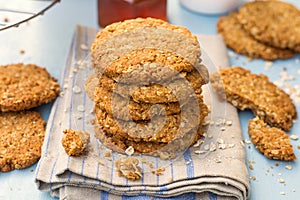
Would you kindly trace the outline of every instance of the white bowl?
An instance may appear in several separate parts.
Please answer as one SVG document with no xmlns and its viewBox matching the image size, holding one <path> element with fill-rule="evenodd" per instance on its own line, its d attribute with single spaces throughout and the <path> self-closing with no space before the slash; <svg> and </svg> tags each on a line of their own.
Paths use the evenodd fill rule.
<svg viewBox="0 0 300 200">
<path fill-rule="evenodd" d="M 241 5 L 243 1 L 244 0 L 180 0 L 180 2 L 182 5 L 190 10 L 201 13 L 208 14 L 221 14 L 229 12 L 235 9 Z"/>
</svg>

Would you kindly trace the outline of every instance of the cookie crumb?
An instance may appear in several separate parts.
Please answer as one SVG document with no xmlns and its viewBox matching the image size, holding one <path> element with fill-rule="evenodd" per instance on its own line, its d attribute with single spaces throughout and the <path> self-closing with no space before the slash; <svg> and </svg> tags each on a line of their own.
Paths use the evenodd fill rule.
<svg viewBox="0 0 300 200">
<path fill-rule="evenodd" d="M 63 131 L 64 134 L 62 138 L 62 145 L 64 148 L 66 153 L 70 156 L 80 156 L 87 152 L 88 150 L 87 148 L 90 140 L 90 136 L 89 133 L 83 131 L 79 131 L 68 129 L 67 129 Z"/>
<path fill-rule="evenodd" d="M 82 105 L 78 105 L 77 107 L 77 111 L 82 112 L 86 111 L 85 110 L 84 106 Z"/>
<path fill-rule="evenodd" d="M 20 54 L 25 54 L 25 50 L 20 50 Z"/>
<path fill-rule="evenodd" d="M 107 150 L 104 155 L 104 157 L 111 157 L 112 155 L 112 151 L 111 150 Z"/>
<path fill-rule="evenodd" d="M 289 170 L 293 169 L 292 168 L 292 165 L 286 165 L 285 168 Z"/>
<path fill-rule="evenodd" d="M 81 43 L 80 48 L 85 51 L 89 50 L 88 46 L 86 44 L 82 44 Z"/>
<path fill-rule="evenodd" d="M 101 166 L 105 166 L 104 162 L 103 162 L 99 160 L 98 162 Z"/>
<path fill-rule="evenodd" d="M 293 134 L 294 135 L 290 135 L 290 138 L 293 140 L 298 140 L 300 138 L 298 136 Z"/>
<path fill-rule="evenodd" d="M 249 164 L 249 169 L 252 170 L 254 169 L 252 164 Z"/>
<path fill-rule="evenodd" d="M 134 148 L 131 146 L 129 146 L 125 151 L 125 153 L 129 156 L 133 155 L 134 153 Z"/>
<path fill-rule="evenodd" d="M 285 183 L 285 180 L 283 178 L 279 178 L 278 181 L 280 183 Z"/>
<path fill-rule="evenodd" d="M 139 164 L 139 160 L 135 158 L 131 157 L 127 158 L 122 158 L 118 159 L 115 163 L 116 169 L 119 173 L 119 176 L 123 176 L 129 180 L 133 181 L 138 180 L 142 178 L 142 170 L 140 166 L 138 166 Z"/>
<path fill-rule="evenodd" d="M 280 191 L 280 195 L 285 195 L 286 193 L 282 191 L 281 193 Z"/>
<path fill-rule="evenodd" d="M 75 85 L 73 88 L 73 92 L 76 94 L 82 93 L 81 92 L 81 88 L 79 86 Z"/>
<path fill-rule="evenodd" d="M 153 173 L 151 174 L 155 174 L 157 176 L 163 175 L 163 173 L 165 170 L 165 168 L 164 167 L 160 167 L 155 170 L 150 171 Z"/>
</svg>

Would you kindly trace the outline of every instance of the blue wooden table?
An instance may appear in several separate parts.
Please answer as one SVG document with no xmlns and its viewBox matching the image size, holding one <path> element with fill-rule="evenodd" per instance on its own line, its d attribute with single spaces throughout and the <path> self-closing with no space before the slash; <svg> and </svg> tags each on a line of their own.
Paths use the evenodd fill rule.
<svg viewBox="0 0 300 200">
<path fill-rule="evenodd" d="M 19 62 L 32 63 L 45 67 L 55 77 L 59 79 L 60 75 L 76 24 L 94 27 L 98 27 L 97 22 L 97 4 L 96 0 L 64 0 L 58 4 L 43 15 L 17 28 L 12 28 L 4 31 L 0 31 L 0 65 Z M 294 162 L 288 162 L 272 161 L 267 159 L 260 154 L 251 143 L 246 142 L 245 147 L 247 158 L 245 161 L 249 167 L 249 174 L 251 178 L 251 200 L 270 199 L 274 200 L 285 199 L 293 200 L 300 199 L 300 168 L 299 164 L 300 154 L 300 150 L 296 148 L 300 143 L 298 140 L 291 140 L 298 160 Z M 23 170 L 18 170 L 6 173 L 0 173 L 0 200 L 15 199 L 42 199 L 47 200 L 52 199 L 49 194 L 38 191 L 33 179 L 36 165 Z M 262 73 L 268 75 L 272 81 L 280 80 L 280 72 L 286 70 L 287 74 L 295 77 L 295 80 L 287 82 L 292 85 L 300 84 L 300 56 L 298 55 L 291 59 L 269 63 L 262 60 L 254 60 L 249 62 L 246 57 L 230 53 L 230 60 L 232 65 L 239 65 L 250 69 L 256 73 Z M 184 26 L 191 30 L 193 33 L 216 34 L 216 22 L 220 16 L 213 16 L 203 15 L 191 12 L 182 7 L 177 0 L 168 0 L 168 18 L 171 23 Z M 244 139 L 248 141 L 247 127 L 248 119 L 254 117 L 250 111 L 239 112 L 243 132 Z M 39 108 L 44 118 L 47 120 L 51 104 Z M 296 121 L 290 134 L 300 135 L 300 123 Z M 300 2 L 296 0 L 289 1 L 300 7 Z M 286 183 L 279 183 L 278 178 L 284 179 Z M 292 169 L 286 169 L 286 165 L 291 165 Z M 297 108 L 299 114 L 300 112 L 300 106 L 298 103 Z M 0 8 L 5 1 L 0 0 Z M 24 54 L 20 54 L 20 50 L 25 50 Z"/>
</svg>

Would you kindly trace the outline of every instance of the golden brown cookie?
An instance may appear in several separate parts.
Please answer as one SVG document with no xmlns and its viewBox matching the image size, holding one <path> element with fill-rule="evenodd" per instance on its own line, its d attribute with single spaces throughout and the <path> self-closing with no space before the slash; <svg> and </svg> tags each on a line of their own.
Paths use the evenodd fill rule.
<svg viewBox="0 0 300 200">
<path fill-rule="evenodd" d="M 119 153 L 126 154 L 125 152 L 128 147 L 132 146 L 134 150 L 134 154 L 137 155 L 141 153 L 149 153 L 154 152 L 160 149 L 166 145 L 166 143 L 147 142 L 143 141 L 137 141 L 128 140 L 128 138 L 123 138 L 121 139 L 112 133 L 108 131 L 104 132 L 101 128 L 97 123 L 94 127 L 96 137 L 100 140 L 100 142 L 106 146 L 108 148 L 114 151 Z"/>
<path fill-rule="evenodd" d="M 3 172 L 12 171 L 10 170 L 26 168 L 32 165 L 40 158 L 41 154 L 41 148 L 44 140 L 45 128 L 46 123 L 41 117 L 39 113 L 34 111 L 25 111 L 21 112 L 12 112 L 0 113 L 0 136 L 1 140 L 0 145 L 0 171 Z"/>
<path fill-rule="evenodd" d="M 229 68 L 222 69 L 217 73 L 213 74 L 211 78 L 212 85 L 220 95 L 226 95 L 226 100 L 228 101 L 236 107 L 242 110 L 247 109 L 251 109 L 255 115 L 262 119 L 270 125 L 289 131 L 293 124 L 293 119 L 297 118 L 297 112 L 292 100 L 288 94 L 271 82 L 269 80 L 267 76 L 260 74 L 251 74 L 250 71 L 240 67 L 231 67 Z"/>
<path fill-rule="evenodd" d="M 193 70 L 192 72 L 188 73 L 182 73 L 179 79 L 174 80 L 169 82 L 158 84 L 153 84 L 146 86 L 139 85 L 135 86 L 123 84 L 118 83 L 106 76 L 102 76 L 99 81 L 99 86 L 105 88 L 110 91 L 112 91 L 126 98 L 130 95 L 135 102 L 142 103 L 148 103 L 152 104 L 177 102 L 181 100 L 180 104 L 184 104 L 188 100 L 190 96 L 200 97 L 202 92 L 201 86 L 207 83 L 206 81 L 197 70 Z"/>
<path fill-rule="evenodd" d="M 263 43 L 283 49 L 287 48 L 292 50 L 296 52 L 300 52 L 300 11 L 294 6 L 288 3 L 279 1 L 257 1 L 255 2 L 249 2 L 244 4 L 240 9 L 238 13 L 237 17 L 239 21 L 243 26 L 247 32 L 251 34 L 255 39 Z"/>
<path fill-rule="evenodd" d="M 97 122 L 102 128 L 105 133 L 109 133 L 113 135 L 121 141 L 125 139 L 134 141 L 139 142 L 141 141 L 161 143 L 168 143 L 176 138 L 182 137 L 184 135 L 188 132 L 196 127 L 201 126 L 204 116 L 203 112 L 198 115 L 191 110 L 187 111 L 190 115 L 190 119 L 187 121 L 183 121 L 181 115 L 157 116 L 153 117 L 150 121 L 138 121 L 140 122 L 130 121 L 116 120 L 105 111 L 96 108 L 95 107 L 95 111 Z M 198 117 L 198 120 L 194 119 Z"/>
<path fill-rule="evenodd" d="M 132 30 L 138 29 L 155 28 L 162 28 L 166 29 L 171 30 L 178 33 L 184 34 L 192 39 L 196 37 L 194 36 L 193 36 L 189 30 L 181 26 L 172 25 L 167 22 L 163 20 L 147 17 L 149 18 L 139 18 L 126 20 L 122 22 L 117 22 L 109 25 L 97 33 L 95 40 L 91 47 L 91 51 L 93 51 L 96 49 L 97 45 L 101 44 L 107 40 L 109 38 L 115 35 Z"/>
<path fill-rule="evenodd" d="M 292 57 L 294 54 L 294 52 L 290 50 L 276 48 L 257 41 L 246 31 L 244 29 L 237 19 L 237 13 L 231 13 L 227 16 L 224 16 L 220 18 L 217 24 L 218 33 L 222 35 L 223 38 L 226 45 L 238 53 L 248 56 L 251 58 L 261 58 L 267 60 L 283 59 Z"/>
<path fill-rule="evenodd" d="M 115 93 L 114 95 L 109 91 L 102 87 L 98 87 L 96 91 L 97 98 L 95 100 L 95 106 L 99 107 L 102 110 L 106 110 L 108 113 L 116 118 L 124 120 L 132 120 L 136 121 L 145 120 L 150 120 L 150 108 L 152 115 L 161 115 L 164 109 L 167 115 L 177 114 L 181 112 L 180 104 L 177 102 L 173 103 L 169 103 L 159 104 L 160 107 L 155 106 L 155 104 L 140 103 L 136 103 L 136 102 L 130 99 L 128 103 L 125 98 Z M 112 100 L 114 100 L 116 108 L 112 108 Z M 129 115 L 127 114 L 129 111 Z M 202 99 L 199 100 L 202 101 Z"/>
<path fill-rule="evenodd" d="M 181 74 L 179 72 L 190 72 L 195 70 L 194 64 L 191 64 L 188 60 L 176 53 L 169 51 L 165 50 L 163 51 L 152 48 L 146 48 L 142 49 L 137 49 L 133 50 L 129 53 L 111 62 L 103 73 L 107 76 L 113 79 L 118 82 L 121 82 L 127 84 L 141 84 L 146 85 L 151 83 L 155 83 L 162 82 L 169 80 L 178 79 Z M 201 73 L 202 79 L 207 80 L 207 77 L 203 76 L 208 74 L 205 66 L 201 68 L 206 71 Z"/>
<path fill-rule="evenodd" d="M 178 154 L 196 142 L 203 134 L 202 127 L 199 127 L 197 133 L 195 133 L 195 130 L 192 130 L 188 133 L 187 133 L 182 137 L 174 140 L 169 143 L 165 143 L 147 142 L 143 141 L 137 142 L 131 140 L 127 140 L 127 137 L 121 140 L 115 137 L 115 135 L 108 132 L 104 133 L 101 128 L 97 123 L 94 128 L 96 137 L 100 140 L 100 142 L 110 149 L 114 151 L 119 153 L 126 154 L 125 151 L 131 146 L 134 150 L 134 155 L 143 154 L 158 156 L 163 160 L 175 158 Z"/>
<path fill-rule="evenodd" d="M 248 128 L 248 132 L 250 136 L 253 143 L 258 150 L 260 152 L 266 156 L 266 157 L 271 159 L 289 161 L 296 160 L 296 157 L 294 153 L 293 148 L 290 142 L 290 137 L 285 132 L 280 129 L 274 127 L 272 128 L 270 127 L 257 117 L 254 119 L 249 120 Z"/>
<path fill-rule="evenodd" d="M 81 131 L 71 130 L 72 129 L 67 129 L 63 131 L 64 134 L 62 138 L 62 146 L 63 146 L 66 153 L 70 156 L 80 156 L 87 152 L 88 149 L 87 148 L 90 140 L 90 136 L 89 133 Z"/>
<path fill-rule="evenodd" d="M 56 98 L 59 94 L 60 90 L 59 86 L 55 78 L 51 77 L 49 73 L 45 69 L 32 64 L 27 65 L 19 63 L 20 64 L 13 64 L 4 66 L 0 66 L 0 111 L 4 112 L 11 111 L 19 111 L 29 109 L 51 101 Z"/>
<path fill-rule="evenodd" d="M 99 31 L 91 48 L 91 52 L 93 64 L 96 69 L 106 67 L 111 62 L 117 58 L 122 56 L 128 53 L 132 50 L 150 47 L 161 50 L 167 50 L 175 52 L 189 60 L 193 64 L 199 61 L 199 58 L 201 53 L 199 43 L 196 36 L 192 35 L 189 30 L 183 27 L 170 24 L 162 20 L 150 18 L 138 18 L 112 24 Z"/>
</svg>

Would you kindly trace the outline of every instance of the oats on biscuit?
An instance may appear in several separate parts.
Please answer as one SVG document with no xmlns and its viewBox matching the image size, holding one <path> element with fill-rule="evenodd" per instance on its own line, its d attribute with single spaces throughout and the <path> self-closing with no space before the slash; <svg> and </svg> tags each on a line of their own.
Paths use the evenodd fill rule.
<svg viewBox="0 0 300 200">
<path fill-rule="evenodd" d="M 249 120 L 248 128 L 248 132 L 250 136 L 253 143 L 260 153 L 261 152 L 265 156 L 268 158 L 276 160 L 280 160 L 289 161 L 296 160 L 296 157 L 294 153 L 293 148 L 290 142 L 290 137 L 285 132 L 280 129 L 274 127 L 272 128 L 266 124 L 260 119 L 257 116 L 256 118 Z"/>
<path fill-rule="evenodd" d="M 56 98 L 60 94 L 60 89 L 58 84 L 55 78 L 51 77 L 49 73 L 45 69 L 32 64 L 27 65 L 19 63 L 20 64 L 13 64 L 4 66 L 0 66 L 0 112 L 16 111 L 20 111 L 29 109 L 49 102 Z"/>
<path fill-rule="evenodd" d="M 0 172 L 5 172 L 10 171 L 15 169 L 19 169 L 26 168 L 32 165 L 40 158 L 41 154 L 41 148 L 44 140 L 45 128 L 46 123 L 41 117 L 39 113 L 34 111 L 24 111 L 20 112 L 10 112 L 0 113 L 0 140 L 1 138 L 0 147 Z"/>
<path fill-rule="evenodd" d="M 245 55 L 251 58 L 261 58 L 267 60 L 271 60 L 289 58 L 293 56 L 294 52 L 290 50 L 281 49 L 273 47 L 257 41 L 244 29 L 237 19 L 237 13 L 232 12 L 228 16 L 224 16 L 220 18 L 217 25 L 218 33 L 222 35 L 223 38 L 226 45 L 238 53 Z"/>
<path fill-rule="evenodd" d="M 294 6 L 288 3 L 280 1 L 257 1 L 255 2 L 249 2 L 244 4 L 240 9 L 238 13 L 237 17 L 239 21 L 243 26 L 246 31 L 250 34 L 257 40 L 261 42 L 275 47 L 284 49 L 288 48 L 296 52 L 300 52 L 300 11 Z"/>
<path fill-rule="evenodd" d="M 293 120 L 297 118 L 297 112 L 292 100 L 288 94 L 271 82 L 269 80 L 267 76 L 260 74 L 251 74 L 250 71 L 240 67 L 229 67 L 231 68 L 222 69 L 217 73 L 213 74 L 211 78 L 212 85 L 219 94 L 226 96 L 226 100 L 228 101 L 236 107 L 242 110 L 247 109 L 251 109 L 255 115 L 262 119 L 270 125 L 276 127 L 289 131 L 293 124 Z"/>
</svg>

